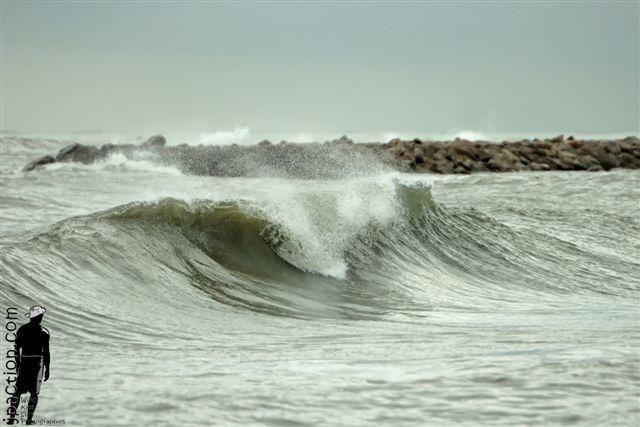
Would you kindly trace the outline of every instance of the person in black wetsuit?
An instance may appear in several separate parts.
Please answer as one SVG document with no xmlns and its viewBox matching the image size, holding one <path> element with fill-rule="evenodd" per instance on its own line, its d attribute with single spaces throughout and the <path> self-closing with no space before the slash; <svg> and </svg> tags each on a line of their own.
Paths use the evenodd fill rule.
<svg viewBox="0 0 640 427">
<path fill-rule="evenodd" d="M 33 424 L 33 416 L 38 400 L 38 395 L 44 371 L 44 381 L 48 380 L 50 372 L 49 331 L 40 324 L 46 311 L 44 307 L 38 305 L 30 307 L 30 312 L 24 315 L 31 320 L 18 329 L 15 340 L 16 360 L 18 372 L 14 393 L 10 399 L 10 403 L 8 424 L 14 424 L 20 402 L 20 396 L 25 393 L 30 393 L 28 408 L 27 424 Z"/>
</svg>

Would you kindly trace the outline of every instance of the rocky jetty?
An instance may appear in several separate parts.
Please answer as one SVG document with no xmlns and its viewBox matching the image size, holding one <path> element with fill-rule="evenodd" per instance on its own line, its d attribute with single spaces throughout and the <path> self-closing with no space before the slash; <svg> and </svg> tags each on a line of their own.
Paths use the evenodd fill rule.
<svg viewBox="0 0 640 427">
<path fill-rule="evenodd" d="M 600 171 L 616 168 L 626 168 L 635 169 L 640 168 L 640 140 L 636 137 L 629 137 L 619 140 L 577 140 L 572 137 L 565 138 L 562 134 L 551 139 L 539 140 L 528 140 L 498 143 L 476 142 L 458 139 L 453 141 L 439 142 L 416 140 L 406 141 L 395 139 L 383 145 L 383 151 L 386 157 L 400 166 L 419 172 L 431 172 L 443 174 L 464 174 L 478 172 L 504 172 L 527 171 L 570 170 Z"/>
<path fill-rule="evenodd" d="M 166 138 L 156 134 L 141 144 L 107 144 L 99 147 L 75 143 L 61 149 L 55 156 L 47 155 L 28 163 L 23 170 L 30 171 L 40 166 L 55 162 L 74 162 L 91 163 L 119 152 L 132 159 L 142 158 L 162 164 L 176 166 L 186 173 L 197 175 L 226 176 L 284 176 L 310 178 L 357 176 L 371 173 L 372 168 L 379 167 L 424 173 L 461 174 L 480 172 L 504 172 L 566 170 L 601 171 L 616 168 L 640 169 L 640 140 L 633 136 L 617 140 L 578 140 L 572 137 L 559 136 L 543 140 L 506 141 L 501 143 L 481 142 L 458 139 L 451 141 L 402 140 L 395 139 L 385 143 L 355 143 L 345 136 L 335 140 L 322 143 L 295 144 L 284 141 L 274 144 L 266 140 L 251 146 L 226 145 L 216 146 L 166 145 Z"/>
</svg>

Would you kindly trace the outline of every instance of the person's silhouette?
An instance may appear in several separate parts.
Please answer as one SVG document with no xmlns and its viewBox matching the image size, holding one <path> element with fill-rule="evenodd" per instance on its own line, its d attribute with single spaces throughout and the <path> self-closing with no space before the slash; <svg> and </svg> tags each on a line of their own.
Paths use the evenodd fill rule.
<svg viewBox="0 0 640 427">
<path fill-rule="evenodd" d="M 44 307 L 36 305 L 30 308 L 29 313 L 24 315 L 31 320 L 18 329 L 15 342 L 16 362 L 18 373 L 15 392 L 10 399 L 10 403 L 8 424 L 14 424 L 20 401 L 20 396 L 25 393 L 30 393 L 28 408 L 27 424 L 33 424 L 33 416 L 38 400 L 38 395 L 43 376 L 44 367 L 44 381 L 48 380 L 50 372 L 49 331 L 40 324 L 46 311 Z"/>
</svg>

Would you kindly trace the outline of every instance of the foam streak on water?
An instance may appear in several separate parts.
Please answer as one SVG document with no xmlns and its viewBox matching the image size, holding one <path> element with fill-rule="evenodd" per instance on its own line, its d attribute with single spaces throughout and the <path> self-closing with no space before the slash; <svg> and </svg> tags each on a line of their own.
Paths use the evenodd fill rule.
<svg viewBox="0 0 640 427">
<path fill-rule="evenodd" d="M 370 174 L 352 178 L 306 180 L 259 177 L 216 178 L 188 176 L 147 156 L 133 159 L 115 156 L 94 165 L 54 164 L 27 174 L 19 170 L 30 159 L 62 147 L 63 141 L 1 139 L 0 196 L 1 290 L 3 304 L 25 308 L 38 301 L 49 309 L 45 322 L 52 334 L 52 376 L 43 388 L 37 414 L 47 418 L 64 418 L 69 425 L 401 425 L 547 425 L 552 424 L 639 425 L 640 347 L 639 335 L 640 261 L 639 171 L 485 174 L 449 177 L 388 173 L 369 165 Z"/>
</svg>

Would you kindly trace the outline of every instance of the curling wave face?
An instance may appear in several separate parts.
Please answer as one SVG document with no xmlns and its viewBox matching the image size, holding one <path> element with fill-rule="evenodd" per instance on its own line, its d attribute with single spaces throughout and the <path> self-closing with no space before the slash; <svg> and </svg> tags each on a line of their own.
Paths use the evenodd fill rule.
<svg viewBox="0 0 640 427">
<path fill-rule="evenodd" d="M 340 204 L 343 194 L 312 193 L 302 194 L 296 203 L 302 214 L 250 201 L 185 201 L 169 198 L 154 202 L 135 202 L 92 214 L 65 220 L 41 232 L 24 237 L 20 243 L 5 249 L 5 267 L 11 277 L 29 253 L 35 263 L 55 266 L 37 281 L 58 281 L 90 266 L 105 277 L 124 276 L 112 283 L 139 292 L 148 287 L 150 296 L 158 284 L 148 276 L 156 275 L 172 283 L 184 283 L 196 288 L 220 305 L 268 314 L 294 317 L 329 316 L 353 318 L 382 316 L 390 312 L 421 313 L 435 304 L 464 308 L 494 308 L 507 304 L 517 304 L 527 298 L 551 301 L 582 293 L 609 293 L 624 297 L 638 291 L 619 274 L 633 274 L 633 267 L 622 261 L 585 252 L 571 244 L 531 231 L 517 231 L 472 209 L 444 208 L 435 203 L 427 186 L 396 183 L 392 198 L 386 200 L 387 212 L 376 208 L 376 200 L 358 203 L 354 211 Z M 607 265 L 603 269 L 587 271 L 586 265 Z"/>
</svg>

